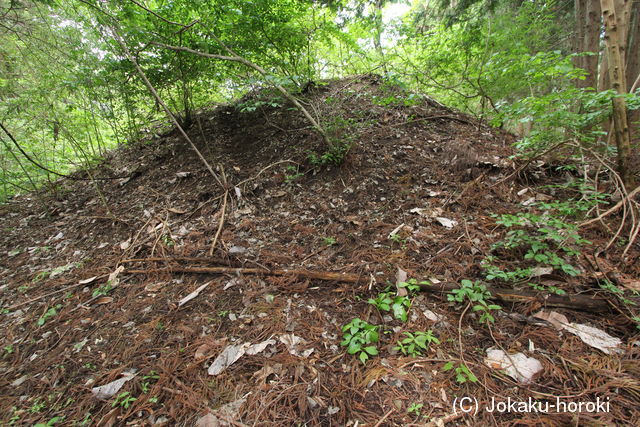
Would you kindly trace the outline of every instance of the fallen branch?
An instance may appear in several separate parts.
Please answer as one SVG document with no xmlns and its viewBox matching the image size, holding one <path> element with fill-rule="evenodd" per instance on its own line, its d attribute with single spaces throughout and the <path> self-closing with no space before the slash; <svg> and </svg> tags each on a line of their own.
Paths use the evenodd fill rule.
<svg viewBox="0 0 640 427">
<path fill-rule="evenodd" d="M 177 262 L 181 261 L 194 262 L 209 263 L 228 265 L 230 264 L 230 260 L 225 259 L 218 257 L 148 257 L 146 258 L 137 258 L 125 259 L 118 262 L 121 263 L 152 262 Z"/>
<path fill-rule="evenodd" d="M 222 165 L 220 165 L 222 179 L 226 189 L 224 193 L 223 200 L 223 204 L 220 213 L 220 218 L 218 227 L 210 248 L 209 256 L 212 256 L 215 250 L 216 245 L 223 228 L 225 219 L 227 204 L 229 194 L 227 178 Z"/>
<path fill-rule="evenodd" d="M 487 286 L 487 290 L 491 293 L 491 299 L 512 303 L 526 303 L 539 302 L 548 307 L 557 307 L 583 311 L 598 312 L 608 311 L 610 308 L 609 302 L 605 299 L 582 295 L 545 295 L 539 292 L 534 291 L 507 289 Z M 430 293 L 448 293 L 455 289 L 459 289 L 459 285 L 454 283 L 440 283 L 435 285 L 420 285 L 422 291 Z"/>
<path fill-rule="evenodd" d="M 141 270 L 135 269 L 125 270 L 129 273 L 136 274 L 142 274 L 158 272 L 181 273 L 206 274 L 234 274 L 238 275 L 242 274 L 279 276 L 292 275 L 299 277 L 308 279 L 357 283 L 364 279 L 358 274 L 318 271 L 312 271 L 300 269 L 280 269 L 272 270 L 260 268 L 245 268 L 223 267 L 169 267 L 162 269 L 149 269 Z"/>
<path fill-rule="evenodd" d="M 623 206 L 623 204 L 630 200 L 637 194 L 640 192 L 640 186 L 639 186 L 625 196 L 615 205 L 597 217 L 586 221 L 580 224 L 579 227 L 583 227 L 591 224 L 600 220 L 614 212 Z"/>
<path fill-rule="evenodd" d="M 241 274 L 273 276 L 284 276 L 291 275 L 306 279 L 355 283 L 363 282 L 365 278 L 358 274 L 321 271 L 313 271 L 301 269 L 276 269 L 272 270 L 261 268 L 208 267 L 184 267 L 180 266 L 157 269 L 132 269 L 126 270 L 127 273 L 136 274 L 144 274 L 165 272 L 171 273 L 210 274 Z M 609 303 L 605 299 L 582 295 L 570 295 L 566 296 L 554 295 L 545 295 L 534 291 L 497 288 L 488 286 L 487 290 L 492 294 L 491 299 L 513 303 L 527 303 L 538 302 L 548 307 L 556 307 L 595 312 L 604 312 L 610 309 Z M 435 285 L 420 285 L 423 292 L 444 294 L 460 287 L 456 284 L 450 283 L 442 283 Z"/>
</svg>

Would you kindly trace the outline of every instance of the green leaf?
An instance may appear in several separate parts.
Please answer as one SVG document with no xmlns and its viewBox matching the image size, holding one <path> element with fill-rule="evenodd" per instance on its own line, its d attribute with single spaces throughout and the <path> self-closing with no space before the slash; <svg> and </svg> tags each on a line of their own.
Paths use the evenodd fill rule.
<svg viewBox="0 0 640 427">
<path fill-rule="evenodd" d="M 370 355 L 377 355 L 378 353 L 378 351 L 376 347 L 374 346 L 367 346 L 369 347 L 365 347 L 363 350 Z"/>
<path fill-rule="evenodd" d="M 349 345 L 347 351 L 350 354 L 354 354 L 359 351 L 361 350 L 361 344 L 353 341 L 349 343 Z"/>
</svg>

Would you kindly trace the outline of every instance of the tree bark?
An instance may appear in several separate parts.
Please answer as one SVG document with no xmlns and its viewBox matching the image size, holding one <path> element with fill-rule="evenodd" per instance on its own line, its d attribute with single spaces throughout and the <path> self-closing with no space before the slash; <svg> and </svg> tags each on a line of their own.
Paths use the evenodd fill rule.
<svg viewBox="0 0 640 427">
<path fill-rule="evenodd" d="M 621 2 L 623 0 L 601 0 L 602 15 L 605 26 L 605 40 L 607 48 L 609 63 L 609 76 L 611 83 L 611 88 L 615 90 L 617 94 L 622 95 L 627 93 L 626 89 L 625 68 L 623 53 L 623 48 L 621 44 L 621 35 L 626 34 L 625 28 L 619 28 L 620 20 L 616 15 L 615 1 Z M 625 99 L 617 96 L 613 101 L 613 112 L 614 132 L 617 149 L 618 171 L 625 186 L 629 190 L 634 188 L 633 172 L 630 165 L 631 150 L 629 129 L 627 117 L 627 109 Z"/>
<path fill-rule="evenodd" d="M 640 1 L 636 1 L 631 4 L 630 16 L 627 37 L 627 51 L 630 52 L 626 65 L 626 81 L 629 92 L 634 92 L 634 85 L 638 88 L 637 83 L 640 76 Z M 640 109 L 634 111 L 630 111 L 628 115 L 632 145 L 637 146 L 640 142 Z"/>
<path fill-rule="evenodd" d="M 600 47 L 601 21 L 601 11 L 600 4 L 596 1 L 589 1 L 587 4 L 584 40 L 584 51 L 593 53 L 595 54 L 584 57 L 584 68 L 588 73 L 584 81 L 584 87 L 597 88 L 598 68 L 598 60 Z"/>
<path fill-rule="evenodd" d="M 586 51 L 586 28 L 587 4 L 587 0 L 574 0 L 575 23 L 575 27 L 573 43 L 573 52 L 579 54 Z M 575 66 L 579 68 L 586 69 L 586 57 L 582 56 L 576 56 L 573 61 Z M 586 80 L 580 80 L 576 83 L 578 87 L 588 87 Z"/>
</svg>

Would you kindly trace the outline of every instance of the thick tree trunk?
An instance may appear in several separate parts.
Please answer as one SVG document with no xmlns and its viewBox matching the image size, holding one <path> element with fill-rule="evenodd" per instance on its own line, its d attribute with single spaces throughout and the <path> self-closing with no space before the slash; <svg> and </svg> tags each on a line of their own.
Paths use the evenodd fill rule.
<svg viewBox="0 0 640 427">
<path fill-rule="evenodd" d="M 627 50 L 629 53 L 626 65 L 626 79 L 628 91 L 632 92 L 635 84 L 640 76 L 640 1 L 636 1 L 631 4 L 630 17 L 627 36 Z M 629 124 L 632 144 L 636 144 L 640 143 L 640 110 L 629 111 Z"/>
<path fill-rule="evenodd" d="M 627 51 L 630 53 L 626 63 L 626 76 L 627 88 L 631 88 L 640 73 L 640 1 L 636 1 L 631 4 L 627 35 Z"/>
<path fill-rule="evenodd" d="M 620 42 L 621 36 L 626 34 L 625 28 L 619 28 L 620 21 L 616 15 L 616 10 L 614 2 L 622 2 L 622 0 L 601 0 L 602 15 L 605 26 L 605 40 L 607 48 L 609 63 L 609 76 L 612 88 L 619 94 L 626 94 L 626 85 L 623 49 Z M 631 151 L 626 102 L 624 98 L 618 97 L 613 100 L 613 115 L 615 139 L 618 153 L 618 172 L 628 190 L 634 189 L 633 172 L 630 164 Z"/>
</svg>

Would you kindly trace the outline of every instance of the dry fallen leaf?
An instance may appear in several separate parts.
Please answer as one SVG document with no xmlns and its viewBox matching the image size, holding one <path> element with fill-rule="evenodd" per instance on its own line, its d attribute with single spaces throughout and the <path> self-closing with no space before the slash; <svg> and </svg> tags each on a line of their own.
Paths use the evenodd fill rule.
<svg viewBox="0 0 640 427">
<path fill-rule="evenodd" d="M 99 399 L 104 400 L 108 399 L 115 395 L 121 389 L 124 384 L 134 378 L 136 374 L 130 373 L 124 373 L 122 378 L 111 382 L 102 386 L 92 388 L 92 393 L 95 397 Z"/>
<path fill-rule="evenodd" d="M 310 348 L 303 351 L 300 351 L 298 347 L 307 344 L 307 341 L 300 337 L 293 334 L 283 334 L 279 336 L 279 340 L 286 346 L 289 353 L 295 356 L 300 357 L 306 358 L 314 352 L 314 347 Z"/>
<path fill-rule="evenodd" d="M 209 344 L 204 344 L 200 345 L 196 350 L 194 357 L 196 360 L 200 360 L 206 358 L 210 352 L 212 348 L 213 347 Z"/>
<path fill-rule="evenodd" d="M 533 317 L 548 321 L 555 327 L 560 330 L 565 330 L 579 337 L 585 343 L 604 352 L 606 354 L 611 354 L 611 352 L 620 352 L 618 348 L 622 341 L 597 328 L 582 324 L 570 323 L 567 318 L 563 315 L 554 311 L 548 312 L 541 311 L 533 315 Z"/>
<path fill-rule="evenodd" d="M 159 282 L 155 283 L 151 283 L 146 285 L 144 289 L 148 292 L 156 292 L 160 290 L 160 289 L 166 284 L 162 282 Z"/>
<path fill-rule="evenodd" d="M 178 303 L 178 307 L 180 307 L 185 304 L 199 295 L 202 290 L 203 290 L 213 282 L 210 281 L 206 283 L 205 283 L 185 297 L 181 299 Z"/>
<path fill-rule="evenodd" d="M 198 419 L 195 424 L 196 427 L 221 427 L 225 426 L 236 425 L 235 420 L 239 419 L 238 413 L 242 405 L 246 402 L 246 397 L 232 402 L 228 403 Z"/>
<path fill-rule="evenodd" d="M 508 354 L 502 350 L 493 348 L 487 350 L 487 356 L 484 361 L 486 365 L 494 369 L 499 369 L 505 371 L 505 373 L 519 382 L 525 384 L 530 383 L 534 375 L 543 370 L 542 364 L 536 358 L 528 357 L 522 353 Z"/>
<path fill-rule="evenodd" d="M 440 217 L 435 217 L 436 221 L 441 224 L 444 228 L 450 229 L 457 225 L 457 221 L 449 219 L 450 218 Z"/>
<path fill-rule="evenodd" d="M 407 280 L 408 276 L 407 272 L 398 267 L 397 269 L 396 276 L 396 287 L 397 295 L 401 297 L 409 295 L 408 294 L 408 292 L 406 288 L 400 286 L 401 283 L 405 283 Z"/>
<path fill-rule="evenodd" d="M 251 343 L 246 342 L 246 343 L 227 346 L 218 356 L 210 366 L 208 369 L 208 375 L 218 375 L 242 357 L 244 354 L 253 355 L 260 353 L 268 346 L 276 343 L 274 339 L 269 339 L 260 343 L 251 345 Z"/>
<path fill-rule="evenodd" d="M 568 324 L 569 322 L 566 316 L 554 311 L 547 312 L 541 311 L 533 315 L 533 317 L 543 320 L 546 320 L 559 330 L 563 328 L 562 324 Z"/>
</svg>

